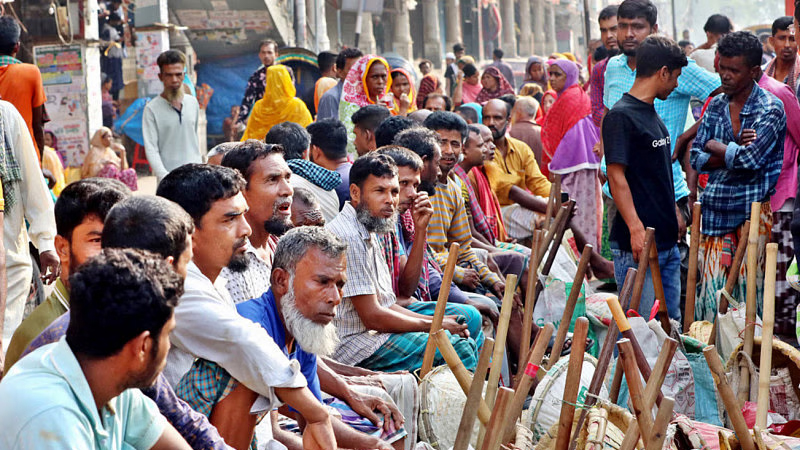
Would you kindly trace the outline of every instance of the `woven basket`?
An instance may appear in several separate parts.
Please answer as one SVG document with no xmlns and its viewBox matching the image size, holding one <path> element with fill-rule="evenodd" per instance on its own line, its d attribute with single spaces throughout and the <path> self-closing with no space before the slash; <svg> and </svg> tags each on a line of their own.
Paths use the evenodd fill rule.
<svg viewBox="0 0 800 450">
<path fill-rule="evenodd" d="M 602 402 L 589 410 L 586 420 L 579 434 L 577 448 L 586 449 L 596 438 L 596 430 L 602 420 L 607 420 L 605 437 L 603 441 L 605 449 L 619 449 L 627 429 L 634 417 L 627 410 L 615 405 L 606 402 Z M 541 438 L 535 449 L 539 450 L 549 450 L 555 448 L 558 424 L 554 424 Z M 572 426 L 575 427 L 582 411 L 576 409 Z M 602 418 L 601 409 L 607 413 L 607 419 Z"/>
</svg>

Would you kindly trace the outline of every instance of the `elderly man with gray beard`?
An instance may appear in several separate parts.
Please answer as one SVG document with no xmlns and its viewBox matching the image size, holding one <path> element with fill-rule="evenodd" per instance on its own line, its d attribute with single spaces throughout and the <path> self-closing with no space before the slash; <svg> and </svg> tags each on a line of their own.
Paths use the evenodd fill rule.
<svg viewBox="0 0 800 450">
<path fill-rule="evenodd" d="M 289 231 L 280 239 L 275 250 L 269 290 L 260 297 L 238 304 L 237 309 L 241 315 L 262 326 L 286 355 L 298 363 L 311 391 L 319 401 L 323 402 L 322 392 L 332 395 L 334 399 L 325 401 L 341 413 L 342 420 L 333 420 L 334 433 L 340 448 L 390 450 L 392 441 L 399 450 L 403 448 L 403 438 L 406 434 L 402 416 L 393 405 L 377 397 L 356 392 L 318 357 L 332 354 L 340 342 L 333 321 L 337 305 L 341 302 L 346 270 L 345 244 L 333 234 L 321 227 L 299 227 Z M 273 432 L 277 440 L 291 449 L 303 448 L 301 437 L 281 430 L 273 424 Z M 302 417 L 293 410 L 285 408 L 281 412 L 303 424 Z"/>
</svg>

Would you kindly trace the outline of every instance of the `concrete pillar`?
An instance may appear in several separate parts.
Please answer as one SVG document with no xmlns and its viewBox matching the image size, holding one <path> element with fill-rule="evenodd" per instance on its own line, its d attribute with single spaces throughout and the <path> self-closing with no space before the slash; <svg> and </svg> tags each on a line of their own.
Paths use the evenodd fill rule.
<svg viewBox="0 0 800 450">
<path fill-rule="evenodd" d="M 411 37 L 409 17 L 409 11 L 405 1 L 397 1 L 397 11 L 394 17 L 393 26 L 392 41 L 391 47 L 394 52 L 409 61 L 413 61 L 413 41 Z"/>
<path fill-rule="evenodd" d="M 533 26 L 534 46 L 533 50 L 535 54 L 544 56 L 546 43 L 545 26 L 544 27 L 545 19 L 544 0 L 530 0 L 532 3 L 533 15 Z"/>
<path fill-rule="evenodd" d="M 299 47 L 306 48 L 307 46 L 307 37 L 306 33 L 307 25 L 307 17 L 305 0 L 295 0 L 294 18 L 295 40 L 295 45 Z"/>
<path fill-rule="evenodd" d="M 548 26 L 546 51 L 544 56 L 548 56 L 549 54 L 557 51 L 557 39 L 556 34 L 557 32 L 555 15 L 556 17 L 555 9 L 555 5 L 549 4 L 546 9 L 547 11 L 547 20 Z"/>
<path fill-rule="evenodd" d="M 451 50 L 454 44 L 462 42 L 461 17 L 460 8 L 460 0 L 446 0 L 445 7 L 446 48 Z"/>
<path fill-rule="evenodd" d="M 424 57 L 432 61 L 435 67 L 442 68 L 443 64 L 443 59 L 438 17 L 438 6 L 436 0 L 422 0 L 422 11 L 424 19 L 423 36 L 424 41 L 423 52 Z"/>
<path fill-rule="evenodd" d="M 532 55 L 533 49 L 533 32 L 531 24 L 531 0 L 519 0 L 520 20 L 520 33 L 519 52 L 521 57 L 528 57 Z"/>
<path fill-rule="evenodd" d="M 377 53 L 376 40 L 373 31 L 372 14 L 370 13 L 364 12 L 362 18 L 362 26 L 359 44 L 358 46 L 364 54 L 373 54 Z"/>
<path fill-rule="evenodd" d="M 328 33 L 326 11 L 326 0 L 314 0 L 315 6 L 315 36 L 317 40 L 317 48 L 318 52 L 331 49 L 331 44 Z"/>
<path fill-rule="evenodd" d="M 517 53 L 516 48 L 515 22 L 514 5 L 514 0 L 501 0 L 501 14 L 503 26 L 500 46 L 503 50 L 506 57 L 515 57 Z"/>
</svg>

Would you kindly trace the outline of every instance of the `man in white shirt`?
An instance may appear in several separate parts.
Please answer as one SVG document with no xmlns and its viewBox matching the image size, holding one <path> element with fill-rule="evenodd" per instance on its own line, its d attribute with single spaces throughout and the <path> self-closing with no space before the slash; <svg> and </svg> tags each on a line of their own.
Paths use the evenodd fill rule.
<svg viewBox="0 0 800 450">
<path fill-rule="evenodd" d="M 5 249 L 5 263 L 7 282 L 7 295 L 5 303 L 0 299 L 0 329 L 2 341 L 0 356 L 4 354 L 15 330 L 22 321 L 25 304 L 30 288 L 33 272 L 29 247 L 29 240 L 39 249 L 42 275 L 46 283 L 54 281 L 60 275 L 60 261 L 55 251 L 55 237 L 57 233 L 54 214 L 54 203 L 43 178 L 32 138 L 24 120 L 14 106 L 8 102 L 0 100 L 0 168 L 5 206 L 3 225 L 3 242 Z M 30 226 L 26 228 L 26 220 Z"/>
<path fill-rule="evenodd" d="M 147 103 L 143 115 L 143 133 L 146 156 L 153 172 L 159 182 L 172 170 L 186 163 L 203 163 L 203 157 L 200 150 L 197 131 L 199 112 L 199 104 L 195 98 L 182 92 L 186 59 L 182 52 L 175 50 L 169 50 L 159 55 L 157 62 L 160 70 L 159 77 L 165 87 L 162 93 Z"/>
<path fill-rule="evenodd" d="M 713 73 L 717 73 L 714 63 L 718 41 L 725 35 L 729 33 L 733 30 L 732 25 L 729 18 L 720 14 L 713 14 L 707 20 L 703 28 L 707 37 L 707 41 L 696 48 L 689 56 L 700 66 Z"/>
<path fill-rule="evenodd" d="M 296 363 L 292 364 L 263 328 L 239 315 L 225 287 L 226 280 L 218 275 L 226 265 L 233 271 L 246 269 L 246 242 L 252 231 L 244 215 L 249 207 L 241 191 L 245 188 L 245 180 L 235 170 L 225 167 L 197 164 L 187 164 L 171 172 L 159 185 L 157 195 L 173 200 L 186 210 L 195 222 L 196 230 L 192 237 L 193 259 L 188 268 L 184 295 L 175 311 L 176 327 L 170 337 L 173 346 L 168 356 L 165 375 L 173 386 L 181 382 L 176 392 L 195 409 L 207 415 L 228 444 L 236 448 L 245 448 L 254 432 L 256 416 L 249 413 L 245 418 L 238 415 L 243 403 L 249 404 L 251 413 L 267 412 L 285 402 L 297 410 L 307 422 L 303 439 L 311 446 L 330 450 L 337 446 L 327 410 L 314 397 Z M 205 384 L 198 377 L 209 373 L 209 368 L 215 376 Z M 256 399 L 252 396 L 253 392 L 261 396 Z"/>
</svg>

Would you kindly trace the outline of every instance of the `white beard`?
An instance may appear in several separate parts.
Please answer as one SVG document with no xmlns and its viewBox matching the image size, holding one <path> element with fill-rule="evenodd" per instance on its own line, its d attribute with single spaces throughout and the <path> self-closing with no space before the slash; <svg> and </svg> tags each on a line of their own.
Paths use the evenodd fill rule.
<svg viewBox="0 0 800 450">
<path fill-rule="evenodd" d="M 340 342 L 338 336 L 336 328 L 332 322 L 324 325 L 317 323 L 303 315 L 296 306 L 296 298 L 293 290 L 289 290 L 280 300 L 282 316 L 287 329 L 294 337 L 299 345 L 304 351 L 320 356 L 330 356 L 335 350 Z M 293 286 L 294 274 L 289 278 L 289 286 Z"/>
</svg>

